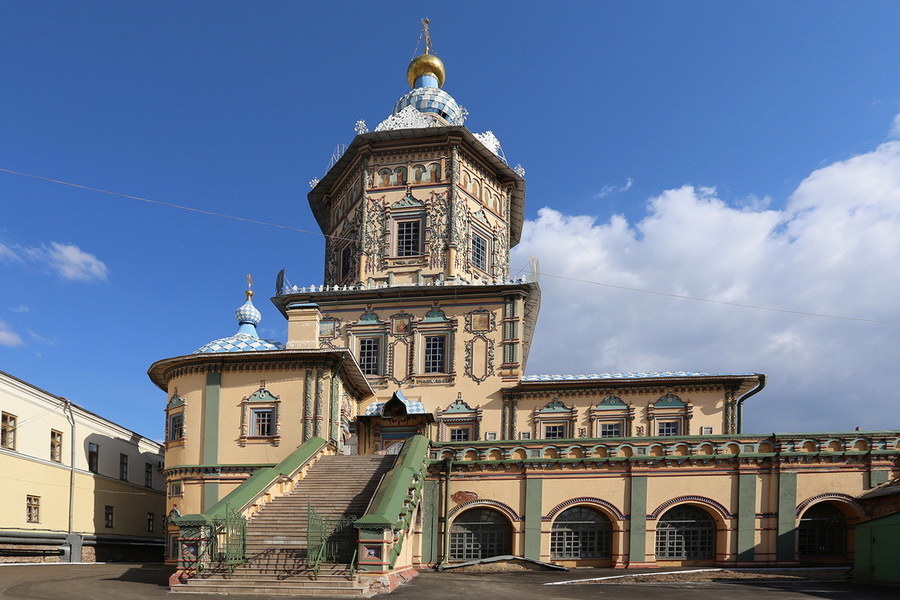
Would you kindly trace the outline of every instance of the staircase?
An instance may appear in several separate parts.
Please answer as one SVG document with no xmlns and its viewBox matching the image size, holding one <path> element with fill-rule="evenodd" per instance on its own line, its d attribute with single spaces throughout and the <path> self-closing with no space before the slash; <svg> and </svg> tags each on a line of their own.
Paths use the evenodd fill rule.
<svg viewBox="0 0 900 600">
<path fill-rule="evenodd" d="M 336 518 L 349 515 L 362 516 L 384 474 L 393 467 L 396 456 L 336 456 L 322 456 L 290 494 L 274 499 L 247 523 L 246 552 L 247 561 L 239 566 L 230 575 L 226 572 L 208 572 L 202 576 L 188 580 L 186 585 L 172 587 L 172 592 L 257 595 L 369 597 L 368 588 L 350 574 L 349 565 L 323 563 L 317 576 L 306 566 L 308 503 L 325 518 Z"/>
</svg>

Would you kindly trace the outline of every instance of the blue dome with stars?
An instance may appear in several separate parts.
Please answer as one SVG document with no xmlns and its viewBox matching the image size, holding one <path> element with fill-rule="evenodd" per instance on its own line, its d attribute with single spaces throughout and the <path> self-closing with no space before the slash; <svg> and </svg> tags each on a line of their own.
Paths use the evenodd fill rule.
<svg viewBox="0 0 900 600">
<path fill-rule="evenodd" d="M 239 324 L 238 331 L 232 336 L 215 340 L 208 343 L 196 350 L 193 354 L 237 352 L 269 350 L 285 350 L 285 345 L 281 342 L 259 338 L 256 328 L 262 317 L 260 312 L 253 304 L 251 299 L 253 292 L 247 289 L 247 301 L 236 310 L 235 317 Z"/>
</svg>

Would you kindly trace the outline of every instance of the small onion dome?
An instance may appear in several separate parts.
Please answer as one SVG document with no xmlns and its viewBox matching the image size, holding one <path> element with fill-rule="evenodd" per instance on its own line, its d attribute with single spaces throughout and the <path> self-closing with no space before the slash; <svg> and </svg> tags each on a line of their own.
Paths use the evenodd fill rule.
<svg viewBox="0 0 900 600">
<path fill-rule="evenodd" d="M 418 56 L 411 60 L 407 72 L 407 76 L 410 87 L 414 89 L 418 87 L 442 87 L 445 80 L 445 69 L 441 60 L 435 55 L 426 53 Z M 425 80 L 420 82 L 420 77 Z"/>
<path fill-rule="evenodd" d="M 284 350 L 285 346 L 280 342 L 273 340 L 265 340 L 259 338 L 256 328 L 262 317 L 260 312 L 253 304 L 251 298 L 253 292 L 247 291 L 247 301 L 236 310 L 235 317 L 239 324 L 239 329 L 234 335 L 212 341 L 196 350 L 193 354 L 236 352 L 267 350 Z"/>
</svg>

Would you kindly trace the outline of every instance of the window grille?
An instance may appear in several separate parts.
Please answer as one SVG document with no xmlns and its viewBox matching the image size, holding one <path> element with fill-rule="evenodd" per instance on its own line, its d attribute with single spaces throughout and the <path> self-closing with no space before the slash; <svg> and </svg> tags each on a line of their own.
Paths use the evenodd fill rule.
<svg viewBox="0 0 900 600">
<path fill-rule="evenodd" d="M 676 436 L 680 434 L 680 423 L 677 421 L 659 421 L 658 426 L 658 436 Z"/>
<path fill-rule="evenodd" d="M 600 424 L 600 437 L 622 437 L 622 426 L 621 422 L 608 422 Z"/>
<path fill-rule="evenodd" d="M 469 441 L 470 437 L 470 428 L 466 427 L 454 427 L 449 429 L 449 437 L 451 442 L 465 441 Z"/>
<path fill-rule="evenodd" d="M 482 271 L 487 272 L 488 262 L 488 243 L 487 239 L 477 234 L 473 234 L 471 240 L 471 259 L 472 265 Z"/>
<path fill-rule="evenodd" d="M 119 476 L 120 480 L 127 481 L 128 477 L 128 456 L 125 454 L 120 454 L 120 471 Z"/>
<path fill-rule="evenodd" d="M 379 375 L 380 353 L 380 338 L 361 338 L 359 341 L 359 354 L 358 359 L 363 374 L 368 375 Z"/>
<path fill-rule="evenodd" d="M 798 553 L 800 558 L 845 557 L 847 552 L 847 524 L 845 518 L 839 509 L 830 504 L 822 503 L 810 507 L 804 514 L 800 521 L 798 529 Z"/>
<path fill-rule="evenodd" d="M 442 335 L 438 336 L 425 336 L 424 373 L 442 373 L 446 372 L 445 360 L 446 352 L 446 337 Z"/>
<path fill-rule="evenodd" d="M 544 439 L 562 439 L 566 437 L 566 428 L 565 424 L 548 424 L 544 426 Z"/>
<path fill-rule="evenodd" d="M 114 507 L 106 505 L 104 514 L 105 518 L 105 527 L 110 528 L 114 528 Z"/>
<path fill-rule="evenodd" d="M 152 463 L 145 463 L 145 484 L 144 482 L 145 487 L 152 487 L 153 483 L 153 467 Z"/>
<path fill-rule="evenodd" d="M 611 546 L 612 528 L 610 520 L 598 510 L 584 506 L 575 506 L 564 511 L 557 517 L 552 526 L 550 547 L 552 559 L 594 559 L 609 558 L 611 554 Z"/>
<path fill-rule="evenodd" d="M 273 435 L 274 410 L 269 409 L 252 410 L 251 435 L 255 437 L 269 437 Z"/>
<path fill-rule="evenodd" d="M 421 254 L 421 221 L 417 220 L 399 221 L 396 224 L 396 254 L 398 257 L 411 256 L 416 256 Z"/>
<path fill-rule="evenodd" d="M 501 514 L 495 510 L 483 508 L 479 508 L 466 511 L 457 517 L 452 524 L 450 532 L 450 559 L 461 561 L 476 560 L 495 556 L 512 554 L 511 542 L 512 538 L 512 529 L 508 520 Z"/>
<path fill-rule="evenodd" d="M 660 519 L 657 526 L 656 541 L 656 559 L 675 560 L 712 559 L 715 555 L 715 524 L 712 518 L 703 510 L 692 506 L 678 506 L 665 513 Z"/>
</svg>

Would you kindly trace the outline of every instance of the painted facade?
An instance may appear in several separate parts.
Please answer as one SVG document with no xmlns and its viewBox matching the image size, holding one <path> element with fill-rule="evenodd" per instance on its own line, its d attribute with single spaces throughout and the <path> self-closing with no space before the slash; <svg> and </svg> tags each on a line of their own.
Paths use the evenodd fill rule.
<svg viewBox="0 0 900 600">
<path fill-rule="evenodd" d="M 282 348 L 203 351 L 154 363 L 149 375 L 169 396 L 166 474 L 170 485 L 169 510 L 201 514 L 257 469 L 280 462 L 312 435 L 328 440 L 328 452 L 390 453 L 417 433 L 430 440 L 426 481 L 407 495 L 409 533 L 402 547 L 386 533 L 360 528 L 361 549 L 381 558 L 392 547 L 393 561 L 371 562 L 375 572 L 459 562 L 509 554 L 574 566 L 763 565 L 853 561 L 852 526 L 869 518 L 855 498 L 868 489 L 898 475 L 900 436 L 897 431 L 751 435 L 742 433 L 743 403 L 764 388 L 766 376 L 752 372 L 715 374 L 684 372 L 524 375 L 541 300 L 538 281 L 510 277 L 509 252 L 522 235 L 525 183 L 522 170 L 508 167 L 495 135 L 470 133 L 456 103 L 442 88 L 444 68 L 427 50 L 408 68 L 411 89 L 372 133 L 359 123 L 357 137 L 308 196 L 312 211 L 326 238 L 324 284 L 304 288 L 293 286 L 279 273 L 274 304 L 288 321 L 288 338 Z M 273 427 L 253 430 L 255 404 L 273 412 Z"/>
<path fill-rule="evenodd" d="M 162 559 L 165 525 L 165 479 L 162 475 L 163 449 L 159 444 L 98 416 L 62 398 L 51 394 L 0 371 L 0 409 L 2 420 L 0 447 L 0 505 L 5 508 L 0 524 L 0 562 L 38 561 L 157 560 Z"/>
</svg>

